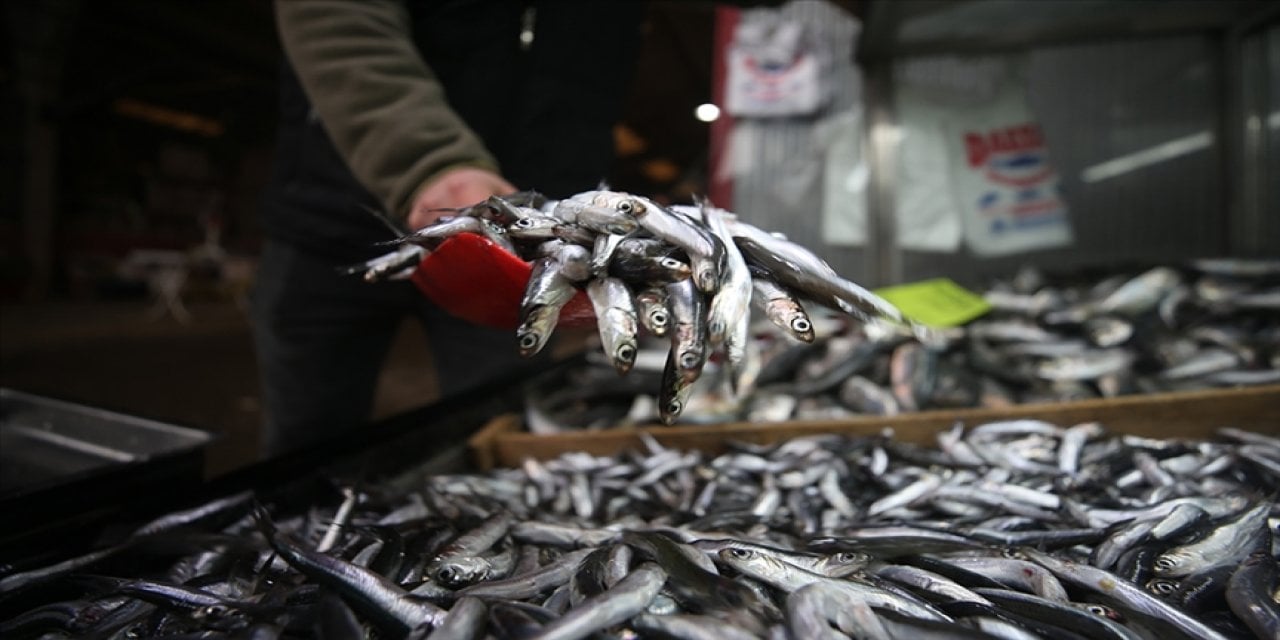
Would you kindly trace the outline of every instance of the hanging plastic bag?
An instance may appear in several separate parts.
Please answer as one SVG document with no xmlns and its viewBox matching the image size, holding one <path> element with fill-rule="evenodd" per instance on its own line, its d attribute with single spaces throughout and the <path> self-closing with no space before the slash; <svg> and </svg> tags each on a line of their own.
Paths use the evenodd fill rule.
<svg viewBox="0 0 1280 640">
<path fill-rule="evenodd" d="M 1058 174 L 1051 163 L 1044 134 L 1026 99 L 1024 85 L 1010 77 L 993 101 L 983 107 L 958 111 L 948 118 L 947 125 L 951 184 L 961 212 L 966 242 L 975 255 L 996 256 L 1069 245 L 1074 241 L 1068 208 L 1060 193 Z"/>
<path fill-rule="evenodd" d="M 815 130 L 815 138 L 825 142 L 823 188 L 822 229 L 824 242 L 832 245 L 859 246 L 866 243 L 866 204 L 868 199 L 869 167 L 863 155 L 864 139 L 863 135 L 864 123 L 861 109 L 855 108 L 837 115 Z"/>
<path fill-rule="evenodd" d="M 726 110 L 735 117 L 771 117 L 814 114 L 830 97 L 822 82 L 823 64 L 802 23 L 788 20 L 769 10 L 749 13 L 737 27 L 727 53 Z"/>
</svg>

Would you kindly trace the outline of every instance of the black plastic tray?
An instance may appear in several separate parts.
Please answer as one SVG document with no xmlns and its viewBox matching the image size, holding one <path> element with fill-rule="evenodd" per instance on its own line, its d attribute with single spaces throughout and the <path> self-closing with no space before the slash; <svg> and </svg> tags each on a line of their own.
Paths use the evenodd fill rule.
<svg viewBox="0 0 1280 640">
<path fill-rule="evenodd" d="M 213 436 L 208 432 L 0 387 L 0 514 L 0 541 L 37 534 L 52 527 L 66 527 L 143 495 L 159 496 L 199 486 L 203 480 L 204 451 Z"/>
</svg>

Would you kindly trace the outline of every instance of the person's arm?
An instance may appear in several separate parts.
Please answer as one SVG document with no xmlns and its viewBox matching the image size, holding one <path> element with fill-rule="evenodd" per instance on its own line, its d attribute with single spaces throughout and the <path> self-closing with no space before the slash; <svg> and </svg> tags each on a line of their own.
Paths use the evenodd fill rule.
<svg viewBox="0 0 1280 640">
<path fill-rule="evenodd" d="M 282 46 L 331 139 L 358 180 L 383 202 L 389 212 L 416 229 L 437 217 L 429 208 L 470 205 L 492 194 L 511 192 L 515 189 L 498 175 L 497 163 L 478 137 L 447 104 L 442 87 L 412 42 L 406 8 L 395 0 L 276 0 L 275 10 Z"/>
</svg>

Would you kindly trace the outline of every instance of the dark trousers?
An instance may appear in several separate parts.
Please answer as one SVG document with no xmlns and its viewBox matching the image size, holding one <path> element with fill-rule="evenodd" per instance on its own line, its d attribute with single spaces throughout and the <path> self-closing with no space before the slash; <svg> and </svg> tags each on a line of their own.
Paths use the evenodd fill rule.
<svg viewBox="0 0 1280 640">
<path fill-rule="evenodd" d="M 409 314 L 423 321 L 437 371 L 441 395 L 449 395 L 474 387 L 528 362 L 518 356 L 514 332 L 481 327 L 453 318 L 422 295 L 409 281 L 367 283 L 357 276 L 343 276 L 338 271 L 341 266 L 283 243 L 268 242 L 260 262 L 252 303 L 254 337 L 267 415 L 262 446 L 263 455 L 271 456 L 315 442 L 369 422 L 378 375 L 401 321 Z"/>
</svg>

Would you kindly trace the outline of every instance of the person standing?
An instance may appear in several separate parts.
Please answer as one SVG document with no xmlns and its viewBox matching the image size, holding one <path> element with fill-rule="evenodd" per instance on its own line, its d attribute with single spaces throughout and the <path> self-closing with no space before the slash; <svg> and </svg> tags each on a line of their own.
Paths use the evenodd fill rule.
<svg viewBox="0 0 1280 640">
<path fill-rule="evenodd" d="M 442 395 L 451 395 L 495 377 L 518 363 L 513 333 L 474 326 L 446 314 L 405 281 L 368 283 L 339 271 L 383 252 L 393 232 L 369 211 L 381 211 L 408 231 L 422 228 L 443 214 L 442 208 L 465 206 L 519 189 L 532 189 L 555 199 L 592 188 L 607 174 L 613 155 L 612 127 L 617 122 L 639 45 L 644 3 L 512 0 L 276 0 L 275 13 L 285 59 L 281 68 L 280 115 L 273 173 L 263 199 L 262 221 L 266 238 L 252 301 L 254 334 L 267 416 L 261 451 L 269 457 L 368 422 L 378 374 L 400 322 L 409 314 L 422 319 L 436 364 Z"/>
</svg>

